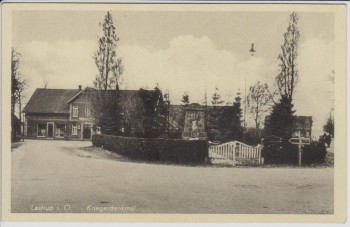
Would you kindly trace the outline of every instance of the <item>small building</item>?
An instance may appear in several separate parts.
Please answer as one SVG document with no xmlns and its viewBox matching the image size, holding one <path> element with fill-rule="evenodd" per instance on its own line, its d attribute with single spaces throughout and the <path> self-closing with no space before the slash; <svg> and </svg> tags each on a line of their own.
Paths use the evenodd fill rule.
<svg viewBox="0 0 350 227">
<path fill-rule="evenodd" d="M 79 89 L 46 89 L 38 88 L 34 93 L 25 107 L 23 111 L 25 115 L 26 133 L 25 131 L 26 138 L 67 139 L 90 139 L 93 133 L 93 124 L 94 120 L 91 115 L 91 104 L 88 89 L 82 90 L 80 86 Z"/>
<path fill-rule="evenodd" d="M 96 90 L 88 87 L 82 90 L 79 85 L 79 89 L 48 89 L 38 88 L 33 94 L 23 111 L 25 114 L 25 134 L 26 138 L 56 139 L 63 139 L 76 140 L 91 139 L 93 134 L 99 133 L 99 128 L 95 124 L 95 120 L 93 116 L 91 103 L 92 99 L 92 92 Z M 140 90 L 120 90 L 120 100 L 122 108 L 122 117 L 121 121 L 124 125 L 121 129 L 121 133 L 126 133 L 129 135 L 141 134 L 144 130 L 144 118 L 141 114 L 145 111 L 145 104 L 140 95 Z M 148 90 L 142 90 L 142 94 L 147 94 L 152 95 L 156 92 Z"/>
<path fill-rule="evenodd" d="M 313 123 L 312 116 L 296 116 L 294 120 L 293 127 L 293 132 L 292 136 L 295 137 L 305 137 L 312 138 L 311 131 L 312 133 L 312 125 Z M 270 120 L 270 116 L 266 116 L 265 119 L 265 125 L 269 124 Z"/>
<path fill-rule="evenodd" d="M 293 137 L 299 136 L 297 137 L 303 137 L 312 138 L 312 133 L 311 135 L 312 129 L 313 120 L 312 122 L 312 116 L 298 116 L 295 118 L 294 127 Z"/>
</svg>

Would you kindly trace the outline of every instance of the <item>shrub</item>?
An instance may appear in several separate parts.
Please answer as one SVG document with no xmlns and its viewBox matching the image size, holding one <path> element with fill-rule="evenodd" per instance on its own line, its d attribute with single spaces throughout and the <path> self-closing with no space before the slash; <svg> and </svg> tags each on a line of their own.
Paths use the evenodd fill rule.
<svg viewBox="0 0 350 227">
<path fill-rule="evenodd" d="M 292 143 L 282 141 L 278 142 L 277 141 L 271 142 L 265 141 L 264 146 L 262 152 L 262 157 L 264 157 L 264 163 L 267 164 L 291 164 L 295 165 L 298 164 L 298 146 L 296 145 L 290 144 Z"/>
<path fill-rule="evenodd" d="M 275 142 L 265 142 L 264 147 L 262 152 L 262 156 L 263 156 L 266 164 L 289 164 L 298 165 L 298 145 L 294 145 L 288 142 L 283 141 L 279 142 L 273 141 Z M 327 155 L 326 147 L 324 143 L 312 141 L 310 145 L 305 145 L 302 149 L 302 164 L 305 165 L 317 164 L 321 164 L 325 163 L 326 153 Z"/>
<path fill-rule="evenodd" d="M 303 147 L 302 154 L 302 163 L 306 165 L 315 164 L 324 164 L 325 162 L 327 152 L 325 144 L 321 142 L 313 141 L 310 145 L 306 145 Z"/>
<path fill-rule="evenodd" d="M 207 141 L 191 141 L 171 139 L 153 138 L 146 138 L 124 137 L 105 135 L 93 135 L 92 142 L 94 146 L 101 147 L 125 156 L 131 159 L 136 160 L 171 163 L 188 164 L 203 164 L 208 156 L 208 145 Z"/>
<path fill-rule="evenodd" d="M 254 146 L 261 143 L 261 129 L 251 128 L 246 128 L 246 129 L 243 133 L 243 143 Z"/>
</svg>

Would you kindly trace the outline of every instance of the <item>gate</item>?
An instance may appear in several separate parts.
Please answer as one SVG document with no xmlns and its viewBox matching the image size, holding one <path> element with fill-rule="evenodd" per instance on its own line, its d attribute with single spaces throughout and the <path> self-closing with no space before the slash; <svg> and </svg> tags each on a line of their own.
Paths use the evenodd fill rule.
<svg viewBox="0 0 350 227">
<path fill-rule="evenodd" d="M 258 165 L 263 164 L 263 159 L 261 155 L 262 146 L 260 145 L 254 146 L 250 146 L 241 142 L 237 141 L 233 141 L 222 144 L 216 145 L 211 145 L 209 148 L 209 158 L 220 159 L 227 159 L 232 160 L 232 164 L 235 165 L 244 165 L 253 164 Z"/>
</svg>

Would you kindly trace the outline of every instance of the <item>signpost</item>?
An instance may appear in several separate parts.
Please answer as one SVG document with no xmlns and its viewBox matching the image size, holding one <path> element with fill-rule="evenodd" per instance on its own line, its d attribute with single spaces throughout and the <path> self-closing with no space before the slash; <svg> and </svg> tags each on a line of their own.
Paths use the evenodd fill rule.
<svg viewBox="0 0 350 227">
<path fill-rule="evenodd" d="M 296 137 L 289 139 L 289 141 L 290 143 L 298 145 L 298 165 L 301 166 L 301 154 L 302 146 L 308 144 L 310 144 L 310 138 L 304 137 Z"/>
</svg>

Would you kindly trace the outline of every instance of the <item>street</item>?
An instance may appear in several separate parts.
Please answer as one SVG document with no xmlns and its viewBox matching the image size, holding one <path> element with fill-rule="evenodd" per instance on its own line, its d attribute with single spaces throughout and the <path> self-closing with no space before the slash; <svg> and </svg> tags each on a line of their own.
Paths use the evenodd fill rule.
<svg viewBox="0 0 350 227">
<path fill-rule="evenodd" d="M 334 169 L 321 167 L 313 168 L 229 168 L 205 166 L 186 166 L 131 162 L 117 155 L 99 148 L 91 147 L 91 141 L 66 141 L 28 140 L 23 143 L 14 147 L 11 153 L 12 157 L 12 212 L 62 212 L 83 213 L 98 212 L 121 213 L 205 213 L 238 214 L 333 214 L 333 205 L 334 191 L 333 187 Z"/>
</svg>

